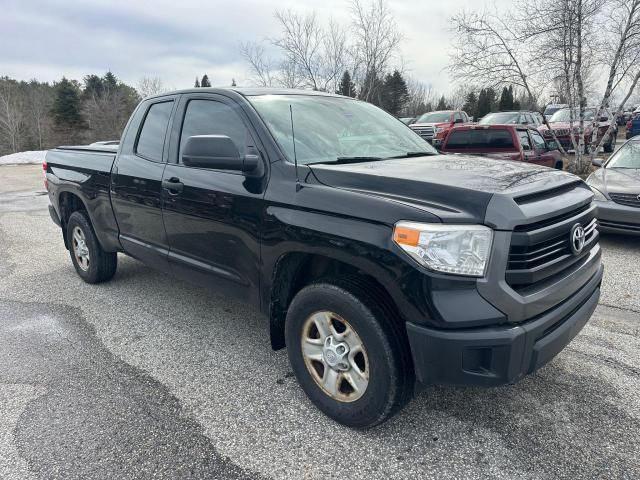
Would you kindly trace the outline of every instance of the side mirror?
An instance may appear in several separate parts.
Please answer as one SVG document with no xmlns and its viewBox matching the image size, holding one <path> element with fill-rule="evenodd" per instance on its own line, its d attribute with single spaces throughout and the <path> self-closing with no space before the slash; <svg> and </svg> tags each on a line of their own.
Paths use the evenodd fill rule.
<svg viewBox="0 0 640 480">
<path fill-rule="evenodd" d="M 463 119 L 462 118 L 458 118 L 454 120 L 455 125 L 456 124 L 461 123 L 463 123 Z"/>
<path fill-rule="evenodd" d="M 594 158 L 592 161 L 592 165 L 596 167 L 600 168 L 602 167 L 604 163 L 603 159 L 598 158 Z"/>
<path fill-rule="evenodd" d="M 558 150 L 559 150 L 559 148 L 557 142 L 554 140 L 549 140 L 547 141 L 546 142 L 547 148 L 549 151 Z"/>
<path fill-rule="evenodd" d="M 189 137 L 185 143 L 182 154 L 182 162 L 185 166 L 209 169 L 214 169 L 236 171 L 242 172 L 245 176 L 254 177 L 258 177 L 262 176 L 264 167 L 259 155 L 249 155 L 241 156 L 234 142 L 227 135 L 199 135 Z"/>
</svg>

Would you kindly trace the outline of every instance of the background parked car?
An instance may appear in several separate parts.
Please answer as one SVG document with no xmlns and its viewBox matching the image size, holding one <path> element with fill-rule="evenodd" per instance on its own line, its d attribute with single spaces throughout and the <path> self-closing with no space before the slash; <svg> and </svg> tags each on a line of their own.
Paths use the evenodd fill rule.
<svg viewBox="0 0 640 480">
<path fill-rule="evenodd" d="M 562 169 L 563 165 L 562 158 L 554 143 L 545 141 L 538 131 L 532 127 L 520 125 L 469 125 L 467 126 L 457 126 L 450 132 L 441 148 L 442 153 L 459 153 L 488 156 L 501 159 L 527 162 Z"/>
<path fill-rule="evenodd" d="M 573 133 L 571 129 L 570 119 L 572 114 L 571 109 L 566 108 L 557 111 L 548 121 L 555 134 L 557 139 L 565 150 L 574 150 L 574 146 L 571 138 L 573 137 L 577 146 L 578 140 L 578 109 L 573 109 Z M 592 123 L 597 112 L 598 107 L 589 107 L 584 110 L 585 129 L 584 133 L 585 150 L 591 142 L 592 138 Z M 605 111 L 597 123 L 598 126 L 597 139 L 598 143 L 608 130 L 612 120 L 611 112 Z M 617 136 L 618 128 L 614 123 L 614 129 L 607 142 L 604 146 L 604 151 L 610 153 L 614 151 Z M 541 134 L 548 140 L 553 136 L 545 124 L 538 127 Z"/>
<path fill-rule="evenodd" d="M 550 104 L 548 105 L 547 105 L 543 113 L 544 117 L 549 121 L 552 116 L 559 110 L 566 108 L 570 107 L 569 106 L 568 104 Z"/>
<path fill-rule="evenodd" d="M 626 126 L 626 139 L 632 138 L 640 134 L 640 113 L 636 114 L 634 113 L 627 123 Z"/>
<path fill-rule="evenodd" d="M 524 111 L 507 111 L 503 112 L 496 112 L 485 115 L 477 124 L 484 125 L 507 124 L 513 124 L 530 125 L 536 127 L 542 123 L 540 114 L 536 112 Z"/>
<path fill-rule="evenodd" d="M 439 147 L 451 129 L 458 124 L 466 124 L 470 122 L 469 117 L 465 111 L 450 111 L 437 111 L 425 113 L 416 120 L 410 127 L 424 139 L 433 144 L 435 147 Z"/>
<path fill-rule="evenodd" d="M 598 208 L 597 215 L 599 223 L 598 229 L 602 232 L 631 234 L 640 235 L 640 136 L 627 141 L 605 162 L 598 158 L 593 161 L 594 166 L 602 167 L 590 175 L 586 181 L 593 191 Z"/>
</svg>

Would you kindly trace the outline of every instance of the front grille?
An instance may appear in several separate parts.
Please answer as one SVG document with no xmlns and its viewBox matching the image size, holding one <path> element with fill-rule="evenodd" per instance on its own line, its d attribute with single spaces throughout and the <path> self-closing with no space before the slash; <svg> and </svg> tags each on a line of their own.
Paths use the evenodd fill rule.
<svg viewBox="0 0 640 480">
<path fill-rule="evenodd" d="M 428 126 L 424 127 L 412 127 L 413 130 L 419 135 L 424 138 L 428 139 L 432 139 L 435 135 L 435 131 L 434 127 Z"/>
<path fill-rule="evenodd" d="M 613 193 L 609 193 L 610 199 L 616 203 L 623 205 L 640 208 L 640 194 Z"/>
<path fill-rule="evenodd" d="M 553 279 L 554 276 L 579 268 L 580 262 L 597 243 L 599 235 L 595 215 L 595 208 L 591 206 L 586 209 L 582 207 L 571 212 L 548 220 L 528 225 L 519 226 L 513 231 L 507 269 L 505 276 L 507 283 L 517 291 L 534 289 Z M 582 225 L 585 230 L 585 245 L 580 254 L 574 255 L 571 246 L 571 230 L 576 223 Z"/>
<path fill-rule="evenodd" d="M 554 129 L 554 132 L 556 136 L 569 136 L 570 134 L 570 129 Z"/>
</svg>

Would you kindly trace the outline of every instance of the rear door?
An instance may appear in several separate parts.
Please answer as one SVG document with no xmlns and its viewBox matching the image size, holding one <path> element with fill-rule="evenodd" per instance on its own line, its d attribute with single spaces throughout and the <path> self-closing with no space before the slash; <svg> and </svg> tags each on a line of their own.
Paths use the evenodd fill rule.
<svg viewBox="0 0 640 480">
<path fill-rule="evenodd" d="M 118 224 L 120 242 L 125 252 L 138 259 L 153 266 L 163 269 L 168 269 L 168 243 L 162 216 L 162 175 L 165 167 L 167 132 L 176 101 L 176 96 L 167 96 L 143 103 L 134 115 L 126 131 L 111 177 L 111 198 L 113 210 Z"/>
<path fill-rule="evenodd" d="M 250 179 L 237 172 L 188 167 L 181 162 L 181 150 L 189 136 L 214 134 L 230 136 L 242 154 L 257 153 L 261 150 L 256 142 L 257 137 L 244 113 L 238 104 L 224 96 L 211 94 L 191 94 L 182 96 L 176 116 L 183 123 L 177 122 L 171 136 L 171 157 L 164 173 L 164 220 L 170 247 L 169 260 L 173 273 L 253 303 L 258 303 L 260 253 L 259 226 L 262 215 L 265 179 Z M 180 184 L 178 190 L 172 187 Z"/>
</svg>

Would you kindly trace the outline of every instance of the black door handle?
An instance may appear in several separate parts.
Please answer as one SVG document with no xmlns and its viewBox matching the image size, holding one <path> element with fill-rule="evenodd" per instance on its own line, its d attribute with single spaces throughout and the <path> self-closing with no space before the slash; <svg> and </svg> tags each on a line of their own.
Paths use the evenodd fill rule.
<svg viewBox="0 0 640 480">
<path fill-rule="evenodd" d="M 167 190 L 171 194 L 176 195 L 181 192 L 182 192 L 184 185 L 179 178 L 173 177 L 172 178 L 163 180 L 162 183 L 162 187 Z"/>
</svg>

